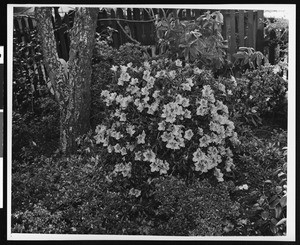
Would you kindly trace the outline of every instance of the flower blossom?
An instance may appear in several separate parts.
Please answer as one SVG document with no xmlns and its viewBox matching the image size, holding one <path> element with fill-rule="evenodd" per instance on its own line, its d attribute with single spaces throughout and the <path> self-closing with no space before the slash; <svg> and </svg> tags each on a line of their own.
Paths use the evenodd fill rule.
<svg viewBox="0 0 300 245">
<path fill-rule="evenodd" d="M 156 154 L 151 150 L 147 149 L 143 154 L 144 158 L 144 161 L 155 162 L 156 156 Z"/>
<path fill-rule="evenodd" d="M 137 138 L 137 144 L 145 144 L 145 137 L 146 135 L 144 130 L 143 129 L 142 134 L 138 135 Z"/>
</svg>

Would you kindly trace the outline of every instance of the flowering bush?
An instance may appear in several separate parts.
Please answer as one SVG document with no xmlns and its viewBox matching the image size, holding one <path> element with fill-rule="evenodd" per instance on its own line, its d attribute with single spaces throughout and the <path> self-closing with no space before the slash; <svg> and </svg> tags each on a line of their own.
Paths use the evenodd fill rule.
<svg viewBox="0 0 300 245">
<path fill-rule="evenodd" d="M 100 95 L 102 90 L 106 88 L 112 81 L 112 78 L 114 74 L 110 69 L 112 65 L 124 65 L 132 61 L 136 65 L 142 63 L 147 58 L 146 47 L 129 43 L 120 46 L 118 50 L 108 45 L 107 41 L 97 41 L 95 45 L 93 56 L 92 74 L 91 89 L 91 124 L 93 128 L 106 116 L 103 112 L 104 110 Z"/>
<path fill-rule="evenodd" d="M 107 120 L 97 126 L 95 139 L 97 144 L 102 144 L 110 154 L 114 167 L 111 177 L 121 174 L 129 179 L 137 168 L 147 176 L 150 172 L 162 175 L 171 173 L 186 176 L 192 172 L 205 173 L 212 172 L 219 181 L 223 181 L 223 172 L 230 172 L 234 165 L 232 158 L 231 146 L 239 143 L 233 122 L 228 119 L 228 107 L 222 103 L 222 99 L 226 94 L 225 86 L 220 86 L 209 71 L 187 65 L 183 68 L 180 60 L 174 62 L 167 59 L 150 62 L 146 62 L 140 67 L 134 67 L 131 62 L 125 66 L 115 66 L 111 68 L 115 74 L 114 81 L 101 94 L 106 107 Z"/>
</svg>

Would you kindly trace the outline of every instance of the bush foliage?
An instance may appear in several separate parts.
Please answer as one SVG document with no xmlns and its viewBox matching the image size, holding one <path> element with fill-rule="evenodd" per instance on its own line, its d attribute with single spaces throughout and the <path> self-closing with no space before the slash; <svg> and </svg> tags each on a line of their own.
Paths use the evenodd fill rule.
<svg viewBox="0 0 300 245">
<path fill-rule="evenodd" d="M 206 173 L 211 169 L 218 180 L 223 181 L 223 172 L 230 172 L 233 164 L 230 146 L 238 144 L 237 135 L 234 131 L 234 123 L 228 119 L 229 112 L 227 106 L 223 104 L 222 98 L 226 96 L 225 86 L 219 86 L 210 72 L 187 65 L 183 68 L 181 61 L 159 60 L 151 63 L 145 61 L 142 67 L 133 67 L 132 62 L 125 66 L 112 66 L 115 73 L 114 81 L 109 85 L 107 90 L 103 90 L 101 95 L 107 107 L 106 114 L 110 116 L 102 124 L 97 126 L 95 139 L 97 144 L 101 143 L 111 155 L 115 167 L 114 174 L 122 173 L 123 177 L 131 177 L 131 169 L 136 168 L 141 172 L 149 172 L 164 174 L 171 172 L 187 176 L 192 172 Z"/>
</svg>

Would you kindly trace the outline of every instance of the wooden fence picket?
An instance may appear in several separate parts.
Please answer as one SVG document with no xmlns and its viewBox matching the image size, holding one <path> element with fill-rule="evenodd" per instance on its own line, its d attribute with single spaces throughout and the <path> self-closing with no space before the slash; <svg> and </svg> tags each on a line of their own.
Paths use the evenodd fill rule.
<svg viewBox="0 0 300 245">
<path fill-rule="evenodd" d="M 263 52 L 264 46 L 264 17 L 263 15 L 264 11 L 260 10 L 258 10 L 257 13 L 257 23 L 256 40 L 256 50 L 259 51 Z"/>
<path fill-rule="evenodd" d="M 245 27 L 244 22 L 245 20 L 244 15 L 244 11 L 239 11 L 238 20 L 238 32 L 239 42 L 239 46 L 243 47 L 244 45 L 245 47 Z"/>
<path fill-rule="evenodd" d="M 231 55 L 236 52 L 236 39 L 235 22 L 236 24 L 235 15 L 235 10 L 230 10 L 230 55 Z"/>
<path fill-rule="evenodd" d="M 254 43 L 253 30 L 254 32 L 253 27 L 254 29 L 253 22 L 254 24 L 253 19 L 253 12 L 254 11 L 250 10 L 248 12 L 248 24 L 247 41 L 247 46 L 250 47 L 254 47 Z"/>
</svg>

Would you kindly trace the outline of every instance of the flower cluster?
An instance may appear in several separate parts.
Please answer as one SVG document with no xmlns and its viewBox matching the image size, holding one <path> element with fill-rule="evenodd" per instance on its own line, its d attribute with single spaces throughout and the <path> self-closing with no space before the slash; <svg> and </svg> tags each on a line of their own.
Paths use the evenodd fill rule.
<svg viewBox="0 0 300 245">
<path fill-rule="evenodd" d="M 96 127 L 96 144 L 101 144 L 118 159 L 114 171 L 130 178 L 131 166 L 139 166 L 144 162 L 149 163 L 148 168 L 149 173 L 167 174 L 170 169 L 176 169 L 179 163 L 193 166 L 194 170 L 200 173 L 206 173 L 213 169 L 213 173 L 219 181 L 223 181 L 222 167 L 225 171 L 230 171 L 234 165 L 232 157 L 232 152 L 229 145 L 234 145 L 239 143 L 233 122 L 229 120 L 229 112 L 227 106 L 222 101 L 222 96 L 227 93 L 225 85 L 216 82 L 210 72 L 189 65 L 183 66 L 181 61 L 158 60 L 150 62 L 146 61 L 141 67 L 135 67 L 130 63 L 126 66 L 112 66 L 116 78 L 110 89 L 102 91 L 101 96 L 110 114 L 106 121 Z"/>
</svg>

